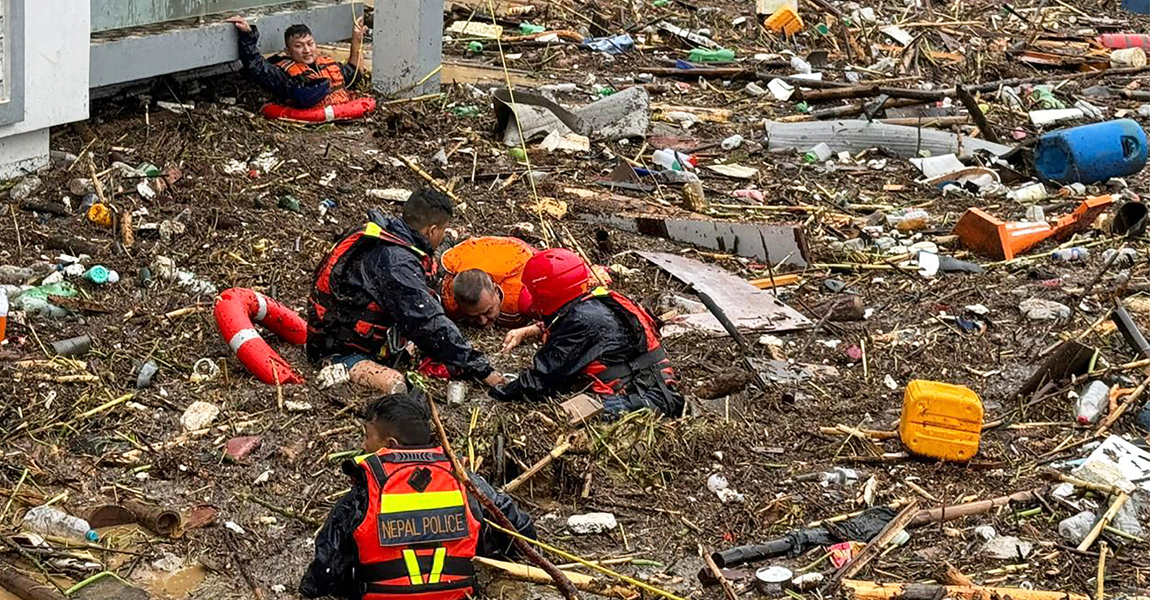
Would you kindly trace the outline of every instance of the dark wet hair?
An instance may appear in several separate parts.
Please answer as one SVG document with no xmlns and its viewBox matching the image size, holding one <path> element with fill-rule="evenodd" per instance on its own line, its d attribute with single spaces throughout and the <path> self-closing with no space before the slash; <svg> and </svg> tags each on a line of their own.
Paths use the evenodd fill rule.
<svg viewBox="0 0 1150 600">
<path fill-rule="evenodd" d="M 365 422 L 374 427 L 383 435 L 393 437 L 403 446 L 426 446 L 431 443 L 432 435 L 429 421 L 430 415 L 423 393 L 417 390 L 407 393 L 400 393 L 384 396 L 370 403 L 366 409 L 364 417 Z"/>
<path fill-rule="evenodd" d="M 431 225 L 445 225 L 453 215 L 453 207 L 451 199 L 441 192 L 432 188 L 421 188 L 412 194 L 403 207 L 402 216 L 403 220 L 414 230 L 421 230 Z"/>
<path fill-rule="evenodd" d="M 284 33 L 284 38 L 285 46 L 290 44 L 293 38 L 305 36 L 311 36 L 313 35 L 309 27 L 304 24 L 296 24 L 288 27 Z"/>
<path fill-rule="evenodd" d="M 495 293 L 495 285 L 490 275 L 479 269 L 468 269 L 460 273 L 454 278 L 452 291 L 456 303 L 460 305 L 475 306 L 479 304 L 484 291 Z"/>
</svg>

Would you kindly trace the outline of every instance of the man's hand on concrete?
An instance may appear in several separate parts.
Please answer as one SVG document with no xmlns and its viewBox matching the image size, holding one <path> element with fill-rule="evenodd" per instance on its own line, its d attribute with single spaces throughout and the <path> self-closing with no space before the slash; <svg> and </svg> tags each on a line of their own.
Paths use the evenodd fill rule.
<svg viewBox="0 0 1150 600">
<path fill-rule="evenodd" d="M 507 383 L 505 378 L 498 371 L 494 371 L 483 379 L 483 383 L 490 387 L 495 387 L 504 385 Z"/>
<path fill-rule="evenodd" d="M 367 29 L 366 25 L 364 23 L 364 18 L 361 16 L 354 22 L 352 39 L 353 43 L 362 42 Z"/>
<path fill-rule="evenodd" d="M 237 15 L 226 19 L 226 22 L 232 23 L 240 31 L 244 33 L 249 33 L 253 30 L 251 25 L 242 15 Z"/>
</svg>

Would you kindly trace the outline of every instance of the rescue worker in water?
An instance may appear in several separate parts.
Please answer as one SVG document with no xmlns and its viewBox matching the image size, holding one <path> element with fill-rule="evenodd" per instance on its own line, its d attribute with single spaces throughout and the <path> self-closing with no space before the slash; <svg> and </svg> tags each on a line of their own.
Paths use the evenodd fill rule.
<svg viewBox="0 0 1150 600">
<path fill-rule="evenodd" d="M 446 317 L 443 306 L 433 290 L 438 289 L 438 265 L 434 253 L 445 237 L 445 231 L 454 210 L 450 199 L 440 192 L 426 187 L 413 193 L 404 205 L 401 218 L 390 218 L 372 210 L 369 221 L 344 233 L 317 268 L 309 301 L 306 352 L 311 363 L 336 362 L 346 366 L 351 382 L 389 394 L 407 389 L 403 375 L 398 369 L 410 361 L 409 342 L 423 353 L 425 363 L 436 362 L 451 377 L 476 378 L 491 386 L 503 383 L 503 378 L 462 335 L 455 323 Z M 496 302 L 490 293 L 486 300 Z"/>
<path fill-rule="evenodd" d="M 309 108 L 315 106 L 328 106 L 349 102 L 353 98 L 348 90 L 362 71 L 362 45 L 366 27 L 361 16 L 354 24 L 348 61 L 340 63 L 317 52 L 315 39 L 307 25 L 297 24 L 289 27 L 284 31 L 285 50 L 267 60 L 258 50 L 259 30 L 242 16 L 237 15 L 225 20 L 234 24 L 239 34 L 239 55 L 244 68 L 258 84 L 274 97 L 276 102 L 294 108 Z"/>
<path fill-rule="evenodd" d="M 505 338 L 503 352 L 509 351 L 527 339 L 542 336 L 543 344 L 534 358 L 533 365 L 508 384 L 496 387 L 489 392 L 492 397 L 505 400 L 539 400 L 587 386 L 598 396 L 607 414 L 613 416 L 643 408 L 651 408 L 665 415 L 676 417 L 682 414 L 684 402 L 677 390 L 677 376 L 662 345 L 658 324 L 646 309 L 622 294 L 593 286 L 591 269 L 577 254 L 558 247 L 538 253 L 526 262 L 522 274 L 521 311 L 541 316 L 541 323 L 509 331 Z"/>
<path fill-rule="evenodd" d="M 364 455 L 343 464 L 344 471 L 354 478 L 353 488 L 335 504 L 315 542 L 315 556 L 300 584 L 300 593 L 309 599 L 329 595 L 358 600 L 396 600 L 417 594 L 421 600 L 456 600 L 474 593 L 471 560 L 476 555 L 498 557 L 512 551 L 511 537 L 485 524 L 481 505 L 453 478 L 451 465 L 441 449 L 433 444 L 427 407 L 421 393 L 384 396 L 368 406 L 364 431 Z M 500 510 L 523 536 L 537 537 L 531 517 L 520 510 L 508 495 L 497 492 L 479 476 L 470 474 L 471 482 Z"/>
</svg>

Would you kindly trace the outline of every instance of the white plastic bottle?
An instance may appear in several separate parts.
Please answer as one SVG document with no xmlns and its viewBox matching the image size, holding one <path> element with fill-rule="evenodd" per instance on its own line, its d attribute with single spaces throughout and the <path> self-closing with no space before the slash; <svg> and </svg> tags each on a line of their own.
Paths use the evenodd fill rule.
<svg viewBox="0 0 1150 600">
<path fill-rule="evenodd" d="M 1083 425 L 1094 424 L 1109 405 L 1109 386 L 1102 382 L 1096 380 L 1090 382 L 1080 393 L 1076 405 L 1076 420 Z"/>
<path fill-rule="evenodd" d="M 70 515 L 54 507 L 45 505 L 36 507 L 29 510 L 24 517 L 23 523 L 25 528 L 36 533 L 47 535 L 52 535 L 64 538 L 94 542 L 100 538 L 86 520 Z"/>
<path fill-rule="evenodd" d="M 657 165 L 661 167 L 665 170 L 674 170 L 678 171 L 687 170 L 694 166 L 691 156 L 669 149 L 662 149 L 654 151 L 652 160 Z"/>
</svg>

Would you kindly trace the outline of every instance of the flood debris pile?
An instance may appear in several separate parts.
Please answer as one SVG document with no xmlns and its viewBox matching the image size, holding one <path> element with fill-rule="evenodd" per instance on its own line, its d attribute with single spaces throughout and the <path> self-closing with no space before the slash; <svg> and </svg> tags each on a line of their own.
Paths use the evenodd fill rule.
<svg viewBox="0 0 1150 600">
<path fill-rule="evenodd" d="M 364 120 L 315 126 L 261 118 L 259 92 L 240 76 L 215 78 L 94 105 L 90 121 L 53 132 L 51 166 L 0 185 L 0 542 L 0 587 L 19 598 L 232 597 L 295 598 L 317 528 L 350 485 L 338 466 L 363 443 L 359 412 L 375 395 L 350 383 L 346 365 L 312 366 L 301 347 L 313 273 L 335 238 L 377 208 L 396 215 L 415 190 L 428 185 L 450 196 L 458 212 L 447 245 L 477 236 L 513 236 L 537 247 L 568 247 L 594 266 L 595 276 L 656 314 L 688 405 L 682 418 L 660 418 L 647 409 L 608 419 L 590 391 L 539 403 L 493 401 L 478 382 L 409 377 L 435 400 L 456 456 L 535 515 L 545 557 L 564 570 L 577 593 L 618 598 L 1010 598 L 1040 600 L 1147 596 L 1150 447 L 1146 175 L 1150 31 L 1140 2 L 1081 5 L 1045 1 L 995 5 L 908 0 L 895 3 L 691 0 L 545 2 L 452 0 L 444 5 L 444 63 L 439 94 L 385 99 Z M 550 575 L 520 559 L 480 559 L 487 597 L 554 597 Z M 507 374 L 529 365 L 537 344 L 499 353 L 504 330 L 463 330 Z"/>
</svg>

